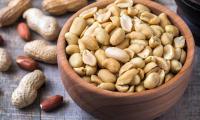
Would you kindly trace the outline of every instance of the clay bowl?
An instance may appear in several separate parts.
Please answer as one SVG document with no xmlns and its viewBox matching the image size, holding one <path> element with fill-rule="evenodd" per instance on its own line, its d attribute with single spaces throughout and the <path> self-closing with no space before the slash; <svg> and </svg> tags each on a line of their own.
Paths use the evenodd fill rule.
<svg viewBox="0 0 200 120">
<path fill-rule="evenodd" d="M 59 69 L 61 73 L 62 79 L 63 84 L 69 94 L 76 103 L 84 110 L 96 117 L 105 120 L 134 120 L 132 119 L 141 120 L 150 120 L 155 118 L 159 116 L 165 112 L 170 108 L 180 99 L 184 92 L 189 82 L 191 73 L 194 56 L 194 42 L 193 37 L 189 29 L 182 19 L 175 13 L 167 8 L 157 3 L 151 1 L 145 0 L 135 0 L 136 3 L 141 3 L 151 8 L 154 13 L 158 14 L 162 12 L 166 13 L 174 24 L 180 29 L 181 33 L 185 36 L 187 45 L 187 56 L 186 61 L 182 69 L 175 77 L 165 84 L 155 89 L 149 90 L 143 92 L 137 93 L 126 93 L 112 92 L 100 89 L 86 82 L 79 77 L 73 70 L 69 64 L 65 52 L 65 48 L 66 44 L 65 40 L 64 35 L 69 29 L 74 18 L 78 16 L 81 12 L 89 8 L 96 6 L 100 8 L 105 6 L 114 1 L 114 0 L 107 1 L 94 3 L 82 9 L 76 13 L 69 19 L 67 21 L 63 27 L 61 32 L 59 38 L 57 46 L 58 60 Z"/>
</svg>

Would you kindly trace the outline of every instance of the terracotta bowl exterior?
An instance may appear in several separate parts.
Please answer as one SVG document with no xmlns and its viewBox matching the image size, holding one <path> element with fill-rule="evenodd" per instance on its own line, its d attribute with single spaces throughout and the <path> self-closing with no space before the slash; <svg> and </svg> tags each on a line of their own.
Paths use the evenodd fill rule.
<svg viewBox="0 0 200 120">
<path fill-rule="evenodd" d="M 185 36 L 187 45 L 187 56 L 186 61 L 182 69 L 175 77 L 165 84 L 155 89 L 144 91 L 146 92 L 134 93 L 126 93 L 112 92 L 100 89 L 82 80 L 73 70 L 69 64 L 66 56 L 65 51 L 66 44 L 64 35 L 69 29 L 74 18 L 78 16 L 81 12 L 92 7 L 97 6 L 101 8 L 113 2 L 114 0 L 98 2 L 89 5 L 76 13 L 69 19 L 67 21 L 63 27 L 61 32 L 59 38 L 57 46 L 58 60 L 58 64 L 62 79 L 63 84 L 65 88 L 74 101 L 84 110 L 96 117 L 100 119 L 107 120 L 150 120 L 155 118 L 159 116 L 165 112 L 170 108 L 180 99 L 184 92 L 188 84 L 192 70 L 194 56 L 195 50 L 193 37 L 189 29 L 182 19 L 175 13 L 167 8 L 157 3 L 151 1 L 145 0 L 133 0 L 137 3 L 141 3 L 149 7 L 154 13 L 158 14 L 162 12 L 166 13 L 174 24 L 181 30 L 181 34 Z"/>
</svg>

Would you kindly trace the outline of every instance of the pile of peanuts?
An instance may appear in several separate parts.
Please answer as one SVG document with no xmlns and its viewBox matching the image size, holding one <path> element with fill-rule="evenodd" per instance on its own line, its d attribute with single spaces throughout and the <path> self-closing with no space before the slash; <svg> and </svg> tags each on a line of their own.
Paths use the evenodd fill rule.
<svg viewBox="0 0 200 120">
<path fill-rule="evenodd" d="M 176 74 L 181 70 L 186 58 L 186 46 L 185 39 L 180 33 L 176 26 L 172 25 L 166 14 L 162 13 L 158 15 L 154 14 L 147 6 L 135 3 L 131 0 L 116 0 L 115 2 L 102 9 L 95 7 L 86 10 L 73 20 L 70 30 L 65 34 L 66 42 L 67 40 L 66 53 L 70 64 L 74 71 L 86 81 L 96 86 L 105 90 L 129 93 L 144 91 L 158 87 L 167 82 Z"/>
</svg>

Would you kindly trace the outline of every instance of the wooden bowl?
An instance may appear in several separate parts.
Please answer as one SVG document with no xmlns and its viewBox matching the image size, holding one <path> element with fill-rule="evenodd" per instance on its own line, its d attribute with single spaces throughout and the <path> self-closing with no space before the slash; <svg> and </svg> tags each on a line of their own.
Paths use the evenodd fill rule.
<svg viewBox="0 0 200 120">
<path fill-rule="evenodd" d="M 78 16 L 81 12 L 92 7 L 97 6 L 101 8 L 113 2 L 114 0 L 109 1 L 97 2 L 90 5 L 82 9 L 73 15 L 65 24 L 60 34 L 57 46 L 58 60 L 59 69 L 61 73 L 62 79 L 63 84 L 69 94 L 76 103 L 84 110 L 96 117 L 101 119 L 116 120 L 134 120 L 132 119 L 141 120 L 148 120 L 156 118 L 162 114 L 170 108 L 180 99 L 184 92 L 189 82 L 191 73 L 194 56 L 195 48 L 193 37 L 189 29 L 182 19 L 178 16 L 174 12 L 163 6 L 157 3 L 151 1 L 145 0 L 135 0 L 136 3 L 141 3 L 149 7 L 153 12 L 158 14 L 162 12 L 166 13 L 174 24 L 180 29 L 181 33 L 185 36 L 187 45 L 187 56 L 186 61 L 183 67 L 179 73 L 175 77 L 165 84 L 155 89 L 149 90 L 143 92 L 137 93 L 125 93 L 113 92 L 100 89 L 86 82 L 79 77 L 73 70 L 69 64 L 66 56 L 65 51 L 66 44 L 64 35 L 69 29 L 74 18 Z"/>
</svg>

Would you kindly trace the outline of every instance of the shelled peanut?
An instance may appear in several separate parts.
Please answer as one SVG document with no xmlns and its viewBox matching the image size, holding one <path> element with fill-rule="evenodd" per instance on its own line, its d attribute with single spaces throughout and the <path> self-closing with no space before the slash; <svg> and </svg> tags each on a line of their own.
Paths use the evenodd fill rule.
<svg viewBox="0 0 200 120">
<path fill-rule="evenodd" d="M 76 73 L 86 81 L 98 87 L 99 88 L 111 91 L 125 92 L 130 93 L 143 91 L 156 88 L 167 82 L 175 76 L 181 69 L 184 64 L 186 57 L 186 42 L 184 36 L 181 36 L 180 32 L 176 26 L 172 24 L 165 13 L 157 14 L 152 13 L 150 9 L 146 6 L 141 4 L 136 4 L 131 0 L 116 0 L 115 2 L 105 7 L 100 9 L 96 7 L 91 8 L 84 11 L 77 17 L 73 21 L 69 30 L 65 35 L 67 44 L 66 49 L 66 53 L 69 59 L 69 63 Z"/>
</svg>

